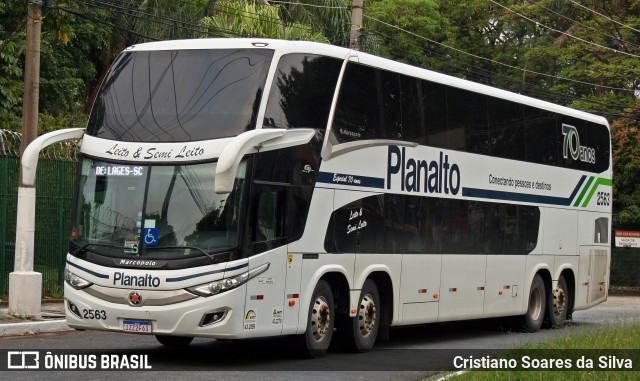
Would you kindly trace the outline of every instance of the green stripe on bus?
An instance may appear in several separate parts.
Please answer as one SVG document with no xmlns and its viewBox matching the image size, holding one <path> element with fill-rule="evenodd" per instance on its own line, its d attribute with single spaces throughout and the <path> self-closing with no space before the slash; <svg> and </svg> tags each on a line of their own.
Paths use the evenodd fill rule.
<svg viewBox="0 0 640 381">
<path fill-rule="evenodd" d="M 611 179 L 603 178 L 598 178 L 588 195 L 583 204 L 582 203 L 582 207 L 586 207 L 589 203 L 591 199 L 599 185 L 612 186 L 612 181 Z"/>
<path fill-rule="evenodd" d="M 582 191 L 579 196 L 576 200 L 573 206 L 575 207 L 579 206 L 580 202 L 585 195 L 590 186 L 594 179 L 594 178 L 592 175 L 588 180 Z"/>
</svg>

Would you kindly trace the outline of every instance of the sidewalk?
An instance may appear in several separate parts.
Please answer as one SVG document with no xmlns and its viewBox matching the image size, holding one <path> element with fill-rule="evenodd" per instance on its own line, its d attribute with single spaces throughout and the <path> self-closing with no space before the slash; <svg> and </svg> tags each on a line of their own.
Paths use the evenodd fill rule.
<svg viewBox="0 0 640 381">
<path fill-rule="evenodd" d="M 63 300 L 56 300 L 48 301 L 42 302 L 42 312 L 41 317 L 35 318 L 22 318 L 9 315 L 7 302 L 0 303 L 0 337 L 9 336 L 18 336 L 54 332 L 68 331 L 73 329 L 67 326 L 64 314 L 64 304 Z"/>
</svg>

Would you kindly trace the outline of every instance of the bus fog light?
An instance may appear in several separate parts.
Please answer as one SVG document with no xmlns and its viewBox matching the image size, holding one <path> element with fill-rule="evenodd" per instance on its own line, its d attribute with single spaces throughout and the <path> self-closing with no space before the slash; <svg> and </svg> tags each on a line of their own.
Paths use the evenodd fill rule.
<svg viewBox="0 0 640 381">
<path fill-rule="evenodd" d="M 81 319 L 82 319 L 82 317 L 78 308 L 75 304 L 70 301 L 68 301 L 68 307 L 70 312 L 74 315 Z"/>
<path fill-rule="evenodd" d="M 200 327 L 208 326 L 221 321 L 225 318 L 229 310 L 225 309 L 221 309 L 204 314 L 199 324 Z"/>
</svg>

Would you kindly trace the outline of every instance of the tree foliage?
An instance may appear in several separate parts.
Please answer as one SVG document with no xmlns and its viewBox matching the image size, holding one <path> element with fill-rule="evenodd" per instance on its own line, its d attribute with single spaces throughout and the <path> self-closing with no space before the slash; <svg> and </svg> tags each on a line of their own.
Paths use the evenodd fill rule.
<svg viewBox="0 0 640 381">
<path fill-rule="evenodd" d="M 280 16 L 279 8 L 274 6 L 262 5 L 246 1 L 233 1 L 226 3 L 225 12 L 219 12 L 212 16 L 204 17 L 200 22 L 206 27 L 215 31 L 220 31 L 223 37 L 236 37 L 240 36 L 249 37 L 263 37 L 279 39 L 296 40 L 305 40 L 321 42 L 330 42 L 322 33 L 316 32 L 309 26 L 296 22 L 285 23 Z M 205 33 L 202 37 L 206 37 L 209 33 Z"/>
<path fill-rule="evenodd" d="M 613 146 L 614 174 L 614 207 L 616 212 L 615 221 L 618 225 L 629 226 L 640 226 L 640 109 L 640 100 L 634 106 L 625 110 L 626 117 L 618 119 L 611 124 Z"/>
</svg>

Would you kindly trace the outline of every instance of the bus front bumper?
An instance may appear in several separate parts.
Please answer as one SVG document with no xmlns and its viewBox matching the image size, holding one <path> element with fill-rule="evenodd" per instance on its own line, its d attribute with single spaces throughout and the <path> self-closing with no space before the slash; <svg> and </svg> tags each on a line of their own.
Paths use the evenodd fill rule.
<svg viewBox="0 0 640 381">
<path fill-rule="evenodd" d="M 113 290 L 127 295 L 128 301 L 118 299 L 97 297 L 94 290 L 88 289 L 77 290 L 65 283 L 64 287 L 66 320 L 69 326 L 76 329 L 97 330 L 165 335 L 204 337 L 223 339 L 239 339 L 249 337 L 244 329 L 244 310 L 246 290 L 244 286 L 210 297 L 194 297 L 188 300 L 171 303 L 171 299 L 163 305 L 148 305 L 143 302 L 155 291 L 145 290 L 138 291 L 119 289 Z M 138 307 L 134 304 L 140 300 Z"/>
</svg>

